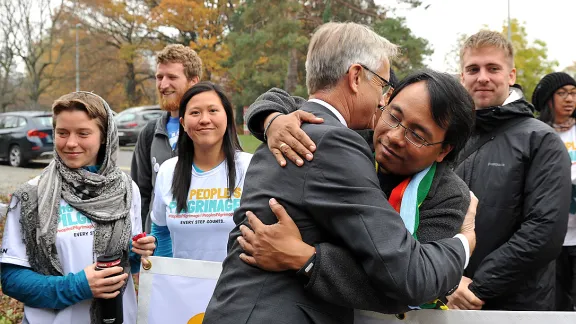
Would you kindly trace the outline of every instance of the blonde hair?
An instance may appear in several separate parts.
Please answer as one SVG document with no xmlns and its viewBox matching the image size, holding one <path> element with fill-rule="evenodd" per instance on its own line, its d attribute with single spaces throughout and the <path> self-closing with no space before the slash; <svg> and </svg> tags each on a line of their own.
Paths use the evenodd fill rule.
<svg viewBox="0 0 576 324">
<path fill-rule="evenodd" d="M 514 50 L 511 42 L 506 39 L 502 34 L 494 31 L 482 30 L 477 33 L 467 38 L 460 50 L 460 57 L 461 67 L 463 67 L 464 62 L 463 58 L 465 53 L 467 49 L 476 49 L 486 47 L 494 47 L 503 50 L 506 56 L 509 60 L 510 68 L 514 68 Z"/>
<path fill-rule="evenodd" d="M 364 64 L 375 72 L 380 68 L 384 59 L 392 59 L 398 54 L 398 47 L 373 31 L 370 27 L 352 22 L 342 23 L 330 22 L 320 26 L 313 35 L 309 44 L 306 62 L 306 81 L 309 95 L 322 90 L 327 90 L 335 86 L 342 76 L 346 74 L 351 65 L 357 63 Z"/>
<path fill-rule="evenodd" d="M 192 48 L 179 44 L 171 44 L 166 46 L 163 50 L 157 53 L 156 60 L 157 64 L 174 63 L 180 63 L 183 65 L 186 78 L 190 81 L 192 78 L 197 77 L 201 80 L 202 74 L 202 60 Z"/>
<path fill-rule="evenodd" d="M 86 112 L 90 119 L 95 119 L 98 126 L 102 134 L 102 138 L 106 138 L 108 127 L 108 113 L 102 101 L 99 97 L 87 93 L 79 92 L 74 92 L 62 96 L 55 101 L 52 106 L 52 112 L 54 117 L 64 111 L 73 111 L 77 110 Z M 53 118 L 53 127 L 56 128 L 56 118 Z"/>
</svg>

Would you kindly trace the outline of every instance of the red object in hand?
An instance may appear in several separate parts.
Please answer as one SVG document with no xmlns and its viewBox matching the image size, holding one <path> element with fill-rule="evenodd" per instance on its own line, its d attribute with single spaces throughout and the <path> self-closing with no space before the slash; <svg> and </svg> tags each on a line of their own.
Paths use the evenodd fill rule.
<svg viewBox="0 0 576 324">
<path fill-rule="evenodd" d="M 139 234 L 138 234 L 133 237 L 132 240 L 135 241 L 136 241 L 141 238 L 146 237 L 146 233 L 144 232 Z"/>
</svg>

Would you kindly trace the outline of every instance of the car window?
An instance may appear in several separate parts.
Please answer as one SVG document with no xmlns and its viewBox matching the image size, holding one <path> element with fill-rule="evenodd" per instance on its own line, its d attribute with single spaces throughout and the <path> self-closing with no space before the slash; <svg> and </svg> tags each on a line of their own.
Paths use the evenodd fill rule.
<svg viewBox="0 0 576 324">
<path fill-rule="evenodd" d="M 4 128 L 4 125 L 5 117 L 0 117 L 0 129 Z"/>
<path fill-rule="evenodd" d="M 26 125 L 27 123 L 26 119 L 22 117 L 20 117 L 19 116 L 18 121 L 17 127 L 21 127 Z"/>
<path fill-rule="evenodd" d="M 5 119 L 4 124 L 4 128 L 14 128 L 18 127 L 18 122 L 19 118 L 16 116 L 6 116 Z"/>
<path fill-rule="evenodd" d="M 162 112 L 147 112 L 142 115 L 142 118 L 147 121 L 156 119 L 162 116 Z"/>
<path fill-rule="evenodd" d="M 34 117 L 34 122 L 40 126 L 47 127 L 52 127 L 52 116 L 37 116 L 39 117 Z"/>
<path fill-rule="evenodd" d="M 116 117 L 116 121 L 119 122 L 126 122 L 135 120 L 136 115 L 132 113 L 121 113 Z"/>
</svg>

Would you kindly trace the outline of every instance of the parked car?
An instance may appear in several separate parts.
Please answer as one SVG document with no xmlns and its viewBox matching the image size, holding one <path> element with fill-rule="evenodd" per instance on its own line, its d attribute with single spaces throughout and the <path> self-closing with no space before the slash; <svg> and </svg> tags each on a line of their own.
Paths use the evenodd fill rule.
<svg viewBox="0 0 576 324">
<path fill-rule="evenodd" d="M 18 167 L 26 165 L 32 159 L 49 159 L 53 157 L 53 151 L 54 147 L 53 140 L 53 134 L 52 115 L 50 112 L 34 111 L 21 111 L 17 112 L 9 112 L 0 114 L 0 158 L 7 160 L 11 166 Z"/>
<path fill-rule="evenodd" d="M 163 113 L 160 109 L 158 105 L 154 106 L 145 106 L 129 108 L 119 113 L 115 118 L 118 130 L 119 142 L 120 145 L 125 145 L 131 143 L 135 143 L 141 131 L 150 120 L 155 120 L 161 117 Z"/>
</svg>

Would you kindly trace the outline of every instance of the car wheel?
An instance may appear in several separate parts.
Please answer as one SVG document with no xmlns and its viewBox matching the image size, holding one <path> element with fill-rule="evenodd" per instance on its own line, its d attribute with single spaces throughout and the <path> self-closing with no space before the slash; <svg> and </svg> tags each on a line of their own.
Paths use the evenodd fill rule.
<svg viewBox="0 0 576 324">
<path fill-rule="evenodd" d="M 9 162 L 11 166 L 15 167 L 19 167 L 23 165 L 22 155 L 20 147 L 17 145 L 13 145 L 10 147 L 9 154 Z"/>
</svg>

